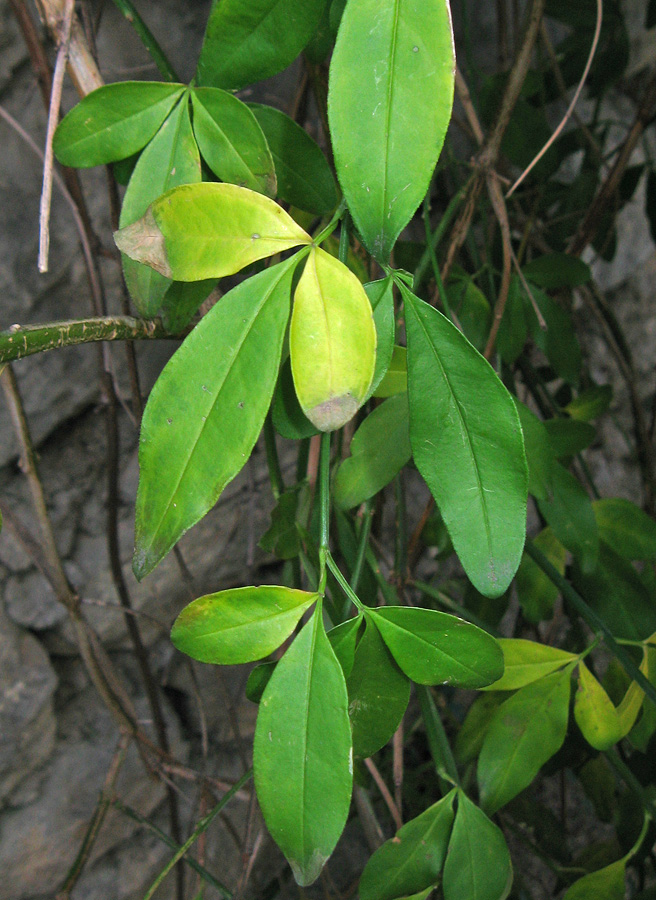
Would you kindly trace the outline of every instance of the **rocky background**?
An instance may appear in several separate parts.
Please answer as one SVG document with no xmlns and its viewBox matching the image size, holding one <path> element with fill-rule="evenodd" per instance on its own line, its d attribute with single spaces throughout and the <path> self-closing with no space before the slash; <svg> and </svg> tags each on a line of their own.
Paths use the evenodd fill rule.
<svg viewBox="0 0 656 900">
<path fill-rule="evenodd" d="M 118 729 L 93 687 L 78 656 L 70 618 L 12 528 L 4 526 L 0 540 L 0 900 L 33 900 L 56 895 L 75 859 L 104 785 L 128 807 L 169 831 L 163 780 L 147 776 L 134 741 L 124 758 Z M 139 586 L 130 572 L 134 504 L 137 482 L 137 429 L 127 410 L 120 410 L 120 551 L 124 574 L 153 669 L 161 688 L 171 752 L 179 763 L 175 783 L 183 830 L 215 801 L 200 794 L 190 772 L 200 769 L 218 781 L 218 789 L 242 775 L 257 708 L 244 699 L 245 672 L 195 665 L 174 651 L 168 639 L 169 625 L 191 594 L 266 579 L 267 560 L 256 545 L 267 526 L 270 497 L 263 453 L 257 450 L 243 473 L 226 490 L 219 505 L 180 544 L 193 587 L 172 554 Z M 128 688 L 142 728 L 153 737 L 150 713 L 109 568 L 105 532 L 107 504 L 104 409 L 99 385 L 97 347 L 89 345 L 30 357 L 14 367 L 27 412 L 56 541 L 69 580 L 82 599 L 82 608 Z M 17 132 L 0 119 L 0 267 L 1 327 L 90 315 L 90 302 L 81 253 L 69 209 L 55 188 L 49 273 L 39 276 L 36 267 L 41 163 Z M 656 330 L 656 253 L 644 218 L 644 183 L 622 215 L 619 250 L 612 264 L 595 263 L 595 273 L 628 337 L 634 355 L 641 401 L 651 406 L 655 388 Z M 73 896 L 90 900 L 139 898 L 171 852 L 153 833 L 123 813 L 110 809 Z M 601 336 L 581 308 L 585 347 L 595 380 L 615 384 L 612 412 L 601 422 L 599 447 L 590 453 L 602 492 L 640 501 L 640 479 L 624 434 L 632 428 L 627 390 Z M 9 2 L 0 0 L 0 103 L 42 147 L 46 120 L 35 77 Z M 164 0 L 140 6 L 182 79 L 191 78 L 210 2 Z M 112 4 L 104 3 L 98 37 L 98 55 L 104 80 L 158 77 L 136 37 Z M 13 519 L 37 534 L 28 484 L 18 464 L 17 445 L 6 404 L 0 402 L 0 500 Z M 213 829 L 205 851 L 206 866 L 228 884 L 234 884 L 243 870 L 238 846 L 248 819 L 249 793 L 244 790 Z M 644 1 L 631 0 L 632 74 L 637 80 L 656 59 L 656 33 L 643 31 Z M 247 892 L 258 895 L 284 868 L 255 816 L 248 843 L 262 847 Z M 81 175 L 94 226 L 107 247 L 111 242 L 105 176 L 95 171 Z M 347 886 L 356 876 L 365 848 L 357 828 L 342 841 L 339 883 Z M 136 348 L 144 387 L 152 384 L 174 346 L 165 342 Z M 288 108 L 287 84 L 296 83 L 293 75 L 262 86 L 259 99 Z M 111 310 L 119 311 L 119 268 L 111 258 L 102 262 Z M 609 109 L 620 121 L 630 123 L 635 106 L 629 89 L 609 100 Z M 120 392 L 128 395 L 123 347 L 114 344 L 109 352 Z M 494 33 L 493 4 L 479 4 L 477 34 Z M 76 101 L 72 88 L 66 87 L 64 108 Z M 173 877 L 156 896 L 172 896 Z M 120 761 L 116 784 L 105 782 Z"/>
</svg>

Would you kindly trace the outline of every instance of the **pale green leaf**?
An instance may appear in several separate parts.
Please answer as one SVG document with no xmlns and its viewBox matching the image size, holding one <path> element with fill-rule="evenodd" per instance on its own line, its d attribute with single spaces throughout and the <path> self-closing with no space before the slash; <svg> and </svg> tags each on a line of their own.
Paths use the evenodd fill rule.
<svg viewBox="0 0 656 900">
<path fill-rule="evenodd" d="M 407 351 L 405 347 L 399 346 L 394 346 L 391 361 L 384 376 L 377 387 L 373 392 L 373 396 L 377 398 L 385 398 L 393 396 L 397 394 L 407 392 Z"/>
<path fill-rule="evenodd" d="M 639 507 L 624 498 L 605 498 L 593 502 L 593 508 L 600 536 L 614 551 L 625 559 L 651 561 L 656 560 L 656 522 Z"/>
<path fill-rule="evenodd" d="M 394 350 L 395 328 L 395 316 L 393 290 L 393 281 L 390 277 L 364 284 L 364 288 L 372 307 L 377 339 L 375 371 L 368 394 L 373 395 L 387 372 L 391 363 Z"/>
<path fill-rule="evenodd" d="M 289 311 L 291 282 L 297 259 L 293 258 L 244 281 L 221 299 L 194 329 L 168 363 L 152 391 L 143 418 L 139 450 L 140 478 L 137 497 L 134 569 L 138 579 L 149 573 L 184 533 L 210 510 L 227 483 L 242 469 L 259 435 L 275 384 Z"/>
<path fill-rule="evenodd" d="M 295 292 L 289 339 L 292 372 L 297 396 L 304 414 L 320 430 L 329 431 L 339 428 L 352 418 L 365 399 L 373 378 L 376 355 L 376 334 L 370 302 L 361 283 L 346 266 L 321 249 L 313 247 Z"/>
<path fill-rule="evenodd" d="M 343 830 L 349 810 L 352 786 L 352 751 L 346 687 L 341 667 L 326 636 L 319 606 L 274 671 L 261 699 L 254 739 L 254 767 L 257 795 L 269 831 L 289 861 L 297 882 L 302 885 L 311 884 L 319 875 Z"/>
<path fill-rule="evenodd" d="M 573 884 L 565 894 L 563 900 L 624 900 L 626 894 L 625 873 L 625 862 L 623 858 L 608 866 L 584 876 Z"/>
<path fill-rule="evenodd" d="M 168 192 L 151 205 L 143 218 L 115 233 L 115 241 L 120 250 L 136 260 L 150 266 L 165 276 L 181 281 L 196 281 L 234 274 L 249 264 L 302 244 L 309 244 L 312 240 L 279 205 L 263 195 L 235 185 L 223 183 L 202 183 L 182 186 Z"/>
<path fill-rule="evenodd" d="M 498 597 L 506 590 L 518 567 L 525 539 L 528 476 L 522 433 L 516 408 L 510 395 L 492 368 L 450 321 L 401 285 L 405 303 L 408 344 L 408 384 L 410 407 L 410 435 L 415 463 L 431 491 L 446 524 L 455 549 L 471 582 L 485 596 Z"/>
<path fill-rule="evenodd" d="M 355 223 L 369 252 L 378 260 L 386 263 L 397 237 L 413 215 L 426 192 L 444 140 L 451 115 L 455 69 L 454 48 L 448 0 L 360 0 L 345 6 L 330 67 L 328 113 L 338 177 Z"/>
<path fill-rule="evenodd" d="M 501 638 L 498 642 L 502 649 L 504 660 L 504 673 L 500 680 L 488 686 L 488 690 L 495 690 L 509 691 L 524 687 L 559 669 L 577 657 L 573 654 L 552 646 L 522 639 L 505 639 Z"/>
<path fill-rule="evenodd" d="M 603 687 L 592 674 L 583 662 L 579 662 L 579 680 L 574 703 L 574 715 L 577 723 L 584 737 L 592 747 L 598 750 L 608 750 L 621 739 L 621 724 L 618 712 Z"/>
</svg>

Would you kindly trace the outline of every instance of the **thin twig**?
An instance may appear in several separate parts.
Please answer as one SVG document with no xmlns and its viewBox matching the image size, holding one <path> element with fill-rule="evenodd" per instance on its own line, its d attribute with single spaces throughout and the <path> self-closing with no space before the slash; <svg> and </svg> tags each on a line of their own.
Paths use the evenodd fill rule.
<svg viewBox="0 0 656 900">
<path fill-rule="evenodd" d="M 543 157 L 558 138 L 572 114 L 577 103 L 588 76 L 597 48 L 601 32 L 603 13 L 603 0 L 596 0 L 597 12 L 595 30 L 587 62 L 580 80 L 571 102 L 563 118 L 549 139 L 532 161 L 525 169 L 506 194 L 506 199 L 509 198 Z"/>
<path fill-rule="evenodd" d="M 43 182 L 40 205 L 39 226 L 39 245 L 38 266 L 39 272 L 44 273 L 48 271 L 48 260 L 50 233 L 49 228 L 54 161 L 53 146 L 54 133 L 58 123 L 64 77 L 71 31 L 72 20 L 75 0 L 66 0 L 60 38 L 52 84 L 44 157 Z"/>
<path fill-rule="evenodd" d="M 403 797 L 404 757 L 404 728 L 403 717 L 393 737 L 393 768 L 394 794 L 396 806 L 402 819 Z"/>
<path fill-rule="evenodd" d="M 403 823 L 399 810 L 388 788 L 377 767 L 371 758 L 366 758 L 364 761 L 366 766 L 373 778 L 387 806 L 394 823 L 397 830 L 401 828 Z"/>
</svg>

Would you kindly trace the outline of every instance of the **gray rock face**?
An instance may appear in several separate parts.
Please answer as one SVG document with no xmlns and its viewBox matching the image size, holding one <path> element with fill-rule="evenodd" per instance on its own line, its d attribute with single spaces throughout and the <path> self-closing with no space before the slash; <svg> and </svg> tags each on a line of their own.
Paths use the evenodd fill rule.
<svg viewBox="0 0 656 900">
<path fill-rule="evenodd" d="M 0 608 L 0 804 L 27 776 L 48 759 L 54 748 L 56 725 L 53 703 L 53 697 L 57 681 L 54 670 L 44 649 L 32 635 L 10 623 Z"/>
</svg>

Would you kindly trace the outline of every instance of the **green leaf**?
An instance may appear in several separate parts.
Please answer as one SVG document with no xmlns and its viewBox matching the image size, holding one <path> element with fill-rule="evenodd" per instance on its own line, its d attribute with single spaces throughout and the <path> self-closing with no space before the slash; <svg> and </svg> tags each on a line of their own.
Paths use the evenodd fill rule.
<svg viewBox="0 0 656 900">
<path fill-rule="evenodd" d="M 369 391 L 369 396 L 373 395 L 389 369 L 394 350 L 395 328 L 395 317 L 392 278 L 387 278 L 364 284 L 364 288 L 372 307 L 377 339 L 376 354 L 376 361 L 373 379 Z"/>
<path fill-rule="evenodd" d="M 530 622 L 535 624 L 550 618 L 553 614 L 555 601 L 559 595 L 559 589 L 534 561 L 525 553 L 520 564 L 515 581 L 519 602 L 525 617 Z M 547 558 L 560 574 L 564 576 L 567 554 L 567 550 L 555 536 L 551 528 L 546 527 L 533 540 L 534 544 Z"/>
<path fill-rule="evenodd" d="M 452 308 L 457 315 L 462 331 L 470 342 L 481 352 L 486 344 L 492 314 L 489 303 L 485 295 L 470 276 L 463 274 L 450 278 L 447 289 Z"/>
<path fill-rule="evenodd" d="M 272 405 L 272 417 L 274 426 L 280 435 L 288 439 L 298 440 L 310 437 L 320 432 L 305 415 L 302 410 L 296 395 L 291 368 L 291 362 L 288 357 L 281 367 Z"/>
<path fill-rule="evenodd" d="M 181 186 L 168 192 L 151 205 L 143 218 L 115 233 L 115 241 L 120 250 L 132 258 L 149 266 L 167 277 L 182 281 L 196 281 L 234 274 L 249 264 L 302 244 L 309 244 L 311 239 L 280 206 L 265 196 L 232 184 L 203 183 Z"/>
<path fill-rule="evenodd" d="M 523 268 L 523 273 L 526 279 L 546 290 L 568 287 L 576 287 L 588 282 L 591 277 L 590 267 L 579 258 L 563 253 L 554 253 L 539 257 L 526 264 Z"/>
<path fill-rule="evenodd" d="M 613 397 L 613 390 L 611 385 L 596 385 L 591 388 L 582 392 L 575 397 L 564 407 L 564 411 L 572 418 L 581 421 L 590 421 L 600 416 L 608 410 Z"/>
<path fill-rule="evenodd" d="M 353 667 L 347 678 L 347 687 L 349 699 L 349 713 L 353 736 L 353 756 L 364 758 L 372 756 L 391 739 L 405 712 L 410 698 L 410 683 L 394 661 L 374 624 L 369 620 L 355 651 Z"/>
<path fill-rule="evenodd" d="M 579 681 L 574 703 L 574 715 L 577 723 L 584 737 L 593 748 L 604 751 L 609 749 L 622 738 L 620 718 L 616 709 L 603 687 L 581 660 L 579 664 Z"/>
<path fill-rule="evenodd" d="M 320 595 L 278 586 L 262 586 L 231 589 L 204 596 L 190 603 L 176 619 L 170 637 L 177 649 L 202 662 L 229 665 L 251 662 L 264 658 L 280 646 L 293 631 L 304 612 L 318 599 Z"/>
<path fill-rule="evenodd" d="M 320 431 L 330 431 L 339 428 L 351 419 L 366 397 L 373 378 L 376 355 L 376 333 L 370 303 L 362 285 L 346 266 L 319 248 L 313 247 L 295 292 L 289 339 L 291 363 L 296 393 L 304 414 Z"/>
<path fill-rule="evenodd" d="M 532 294 L 546 324 L 546 330 L 540 327 L 533 307 L 526 301 L 525 311 L 534 342 L 546 356 L 557 375 L 574 387 L 578 387 L 581 368 L 581 351 L 570 312 L 539 288 L 532 287 Z"/>
<path fill-rule="evenodd" d="M 624 900 L 626 890 L 625 879 L 625 860 L 621 859 L 608 866 L 584 876 L 573 884 L 565 894 L 563 900 Z"/>
<path fill-rule="evenodd" d="M 504 673 L 500 680 L 487 687 L 488 690 L 500 690 L 504 691 L 515 690 L 530 684 L 559 669 L 578 657 L 573 654 L 555 647 L 522 639 L 499 639 L 499 644 L 503 652 L 504 662 Z"/>
<path fill-rule="evenodd" d="M 263 549 L 272 553 L 281 559 L 291 559 L 299 555 L 302 544 L 301 535 L 297 526 L 297 514 L 302 487 L 297 487 L 281 494 L 271 514 L 271 525 L 259 541 L 259 546 Z"/>
<path fill-rule="evenodd" d="M 412 0 L 362 0 L 345 6 L 330 67 L 328 112 L 338 177 L 356 225 L 368 250 L 378 260 L 386 264 L 397 237 L 414 213 L 425 194 L 443 143 L 451 114 L 455 71 L 454 48 L 448 0 L 424 0 L 420 5 Z"/>
<path fill-rule="evenodd" d="M 373 392 L 373 396 L 377 398 L 385 398 L 393 396 L 397 394 L 407 392 L 407 351 L 405 347 L 395 345 L 390 363 L 384 376 L 377 387 Z"/>
<path fill-rule="evenodd" d="M 227 483 L 240 471 L 250 454 L 261 429 L 275 383 L 288 316 L 291 284 L 297 256 L 246 280 L 224 296 L 197 325 L 165 367 L 151 393 L 142 422 L 139 453 L 140 477 L 137 499 L 134 571 L 139 580 L 152 570 L 180 537 L 211 509 Z"/>
<path fill-rule="evenodd" d="M 172 282 L 161 300 L 160 315 L 165 328 L 172 333 L 182 332 L 189 324 L 200 306 L 207 298 L 216 285 L 216 279 L 209 279 L 196 282 Z"/>
<path fill-rule="evenodd" d="M 327 635 L 332 647 L 344 673 L 345 678 L 349 677 L 354 664 L 357 640 L 363 623 L 363 616 L 360 612 L 358 615 L 332 628 Z"/>
<path fill-rule="evenodd" d="M 473 761 L 479 754 L 487 730 L 498 708 L 508 695 L 503 692 L 492 692 L 478 695 L 469 709 L 460 729 L 457 734 L 454 746 L 454 754 L 456 761 L 459 765 L 464 766 Z"/>
<path fill-rule="evenodd" d="M 249 104 L 251 109 L 266 138 L 274 163 L 277 176 L 278 197 L 295 207 L 319 215 L 331 212 L 336 206 L 339 200 L 338 188 L 327 160 L 320 148 L 307 132 L 283 112 L 272 107 L 258 104 Z"/>
<path fill-rule="evenodd" d="M 549 439 L 555 455 L 558 459 L 569 458 L 581 452 L 589 446 L 596 438 L 596 429 L 588 423 L 573 419 L 559 418 L 545 420 L 544 425 L 549 436 Z"/>
<path fill-rule="evenodd" d="M 570 663 L 564 670 L 556 672 L 522 688 L 499 707 L 490 725 L 484 740 L 478 763 L 477 775 L 482 807 L 491 815 L 508 802 L 532 782 L 543 764 L 559 750 L 565 739 L 568 719 L 571 672 L 574 664 Z"/>
<path fill-rule="evenodd" d="M 249 107 L 232 94 L 217 88 L 194 88 L 191 93 L 194 116 L 194 133 L 203 157 L 211 169 L 222 181 L 239 185 L 272 197 L 276 197 L 276 175 L 273 159 L 263 132 Z"/>
<path fill-rule="evenodd" d="M 640 579 L 632 564 L 621 557 L 605 542 L 601 540 L 597 567 L 592 572 L 583 572 L 581 564 L 573 567 L 572 578 L 575 586 L 608 626 L 616 638 L 631 640 L 644 640 L 656 630 L 656 607 L 650 594 Z"/>
<path fill-rule="evenodd" d="M 506 590 L 519 564 L 525 539 L 527 489 L 528 477 L 522 432 L 513 400 L 491 367 L 450 321 L 401 285 L 405 303 L 408 344 L 408 382 L 410 409 L 410 435 L 415 463 L 431 491 L 447 526 L 455 549 L 471 582 L 485 596 L 498 597 Z"/>
<path fill-rule="evenodd" d="M 201 182 L 201 167 L 199 151 L 192 133 L 188 102 L 185 97 L 173 110 L 140 156 L 132 175 L 124 198 L 119 223 L 121 228 L 131 225 L 143 216 L 150 205 L 166 191 L 183 184 Z M 126 284 L 138 310 L 143 316 L 152 316 L 157 313 L 171 284 L 171 279 L 123 254 L 122 261 Z"/>
<path fill-rule="evenodd" d="M 445 900 L 505 900 L 510 891 L 513 875 L 509 852 L 502 832 L 462 791 L 458 789 L 458 806 L 447 853 L 442 886 Z"/>
<path fill-rule="evenodd" d="M 299 885 L 309 885 L 317 878 L 343 830 L 349 810 L 352 786 L 352 751 L 346 687 L 341 667 L 325 634 L 320 605 L 278 664 L 266 688 L 260 704 L 254 739 L 254 766 L 256 790 L 268 830 L 287 858 Z"/>
<path fill-rule="evenodd" d="M 399 666 L 409 678 L 420 684 L 445 684 L 474 689 L 491 683 L 500 677 L 503 671 L 503 657 L 498 642 L 483 630 L 452 615 L 427 609 L 388 606 L 369 610 L 365 614 L 371 617 Z"/>
<path fill-rule="evenodd" d="M 255 666 L 251 671 L 248 677 L 245 689 L 246 696 L 251 702 L 259 704 L 265 689 L 277 665 L 277 661 L 270 661 Z"/>
<path fill-rule="evenodd" d="M 57 158 L 63 165 L 86 168 L 127 158 L 142 149 L 155 134 L 185 90 L 184 85 L 142 81 L 138 82 L 124 82 L 103 86 L 90 93 L 66 115 L 57 128 L 54 139 L 54 151 Z"/>
<path fill-rule="evenodd" d="M 529 473 L 528 491 L 538 499 L 545 499 L 551 492 L 551 475 L 555 457 L 549 435 L 543 422 L 527 407 L 517 399 L 513 397 L 518 412 L 523 434 Z"/>
<path fill-rule="evenodd" d="M 523 349 L 527 339 L 528 329 L 523 286 L 518 276 L 513 276 L 510 283 L 504 314 L 497 335 L 497 349 L 501 358 L 506 364 L 511 365 L 516 361 Z"/>
<path fill-rule="evenodd" d="M 633 560 L 656 561 L 656 522 L 637 506 L 624 498 L 606 498 L 592 502 L 600 538 L 613 548 L 615 552 L 626 559 Z"/>
<path fill-rule="evenodd" d="M 556 537 L 581 563 L 582 568 L 587 572 L 593 571 L 596 565 L 599 553 L 599 540 L 596 522 L 591 502 L 585 490 L 573 475 L 557 462 L 552 469 L 552 485 L 553 493 L 551 497 L 538 500 L 539 511 L 551 528 Z"/>
<path fill-rule="evenodd" d="M 341 507 L 346 509 L 354 507 L 372 497 L 388 484 L 411 458 L 407 394 L 400 394 L 388 399 L 370 413 L 357 430 L 351 442 L 351 455 L 340 464 L 335 480 L 334 491 L 335 502 Z"/>
<path fill-rule="evenodd" d="M 385 842 L 370 858 L 362 874 L 359 887 L 359 900 L 395 900 L 400 897 L 414 894 L 436 883 L 439 879 L 445 859 L 454 817 L 453 806 L 456 791 L 454 789 L 418 816 L 401 827 L 395 837 Z"/>
<path fill-rule="evenodd" d="M 198 64 L 197 75 L 199 83 L 235 91 L 249 84 L 269 77 L 286 68 L 301 52 L 313 35 L 322 16 L 325 0 L 305 0 L 301 3 L 291 0 L 223 0 L 212 7 Z"/>
</svg>

